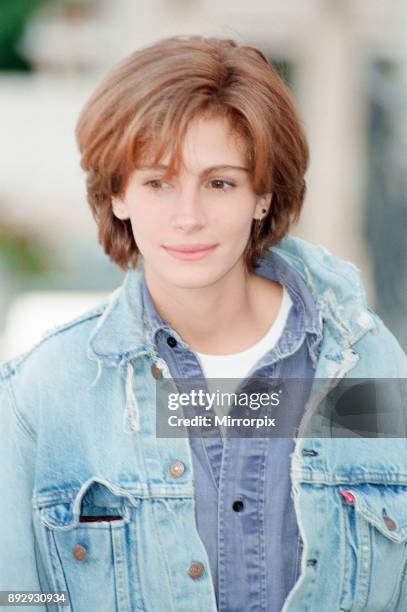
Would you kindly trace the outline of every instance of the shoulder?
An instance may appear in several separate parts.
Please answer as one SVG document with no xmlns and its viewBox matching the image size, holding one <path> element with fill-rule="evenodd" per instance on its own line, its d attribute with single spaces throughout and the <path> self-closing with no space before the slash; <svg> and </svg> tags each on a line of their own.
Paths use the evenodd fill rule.
<svg viewBox="0 0 407 612">
<path fill-rule="evenodd" d="M 83 348 L 82 343 L 86 342 L 87 339 L 97 321 L 103 314 L 107 307 L 108 302 L 106 301 L 87 311 L 75 318 L 67 321 L 44 332 L 40 339 L 27 350 L 10 359 L 5 361 L 0 364 L 0 380 L 9 378 L 19 373 L 27 367 L 30 367 L 39 360 L 44 359 L 51 360 L 57 355 L 66 355 L 66 350 L 75 352 Z"/>
<path fill-rule="evenodd" d="M 358 287 L 364 293 L 360 271 L 355 264 L 350 261 L 338 256 L 334 255 L 325 247 L 291 235 L 287 235 L 276 245 L 270 250 L 275 251 L 300 272 L 309 285 L 313 285 L 316 291 L 321 291 L 329 287 L 335 288 L 341 286 L 347 289 Z"/>
<path fill-rule="evenodd" d="M 355 343 L 354 348 L 363 359 L 360 362 L 360 369 L 356 368 L 352 375 L 355 377 L 364 377 L 368 373 L 369 377 L 407 379 L 407 356 L 396 337 L 375 311 L 368 307 L 369 314 L 375 326 L 359 339 L 359 341 Z"/>
<path fill-rule="evenodd" d="M 368 308 L 365 291 L 359 269 L 351 262 L 333 255 L 324 247 L 316 245 L 288 234 L 275 246 L 270 249 L 284 259 L 287 264 L 298 272 L 305 282 L 312 295 L 313 299 L 322 319 L 326 320 L 332 324 L 332 328 L 336 330 L 336 336 L 355 340 L 359 334 L 364 333 L 368 326 L 374 327 Z"/>
<path fill-rule="evenodd" d="M 335 352 L 334 347 L 340 351 L 353 349 L 359 356 L 358 366 L 352 369 L 352 376 L 395 377 L 403 378 L 407 376 L 407 358 L 398 341 L 376 312 L 367 303 L 365 290 L 359 269 L 351 262 L 330 253 L 325 247 L 314 244 L 287 234 L 271 251 L 275 250 L 288 264 L 297 270 L 306 283 L 312 294 L 321 319 L 324 323 L 324 335 L 329 335 L 331 352 Z"/>
<path fill-rule="evenodd" d="M 0 395 L 4 402 L 6 397 L 11 399 L 15 407 L 15 411 L 26 424 L 27 429 L 34 430 L 44 398 L 49 398 L 59 393 L 61 389 L 72 389 L 72 385 L 86 383 L 94 377 L 95 366 L 87 357 L 86 351 L 89 337 L 98 321 L 105 311 L 108 305 L 106 301 L 75 318 L 52 328 L 45 332 L 39 341 L 24 352 L 0 364 Z M 0 410 L 6 409 L 1 404 Z"/>
</svg>

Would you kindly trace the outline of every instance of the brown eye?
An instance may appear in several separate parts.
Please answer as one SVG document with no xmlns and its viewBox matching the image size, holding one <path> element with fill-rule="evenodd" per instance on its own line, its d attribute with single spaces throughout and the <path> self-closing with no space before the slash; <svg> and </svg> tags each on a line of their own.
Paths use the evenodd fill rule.
<svg viewBox="0 0 407 612">
<path fill-rule="evenodd" d="M 148 182 L 145 184 L 154 189 L 159 189 L 163 186 L 162 185 L 161 181 L 157 179 L 153 179 L 153 180 L 146 181 Z"/>
<path fill-rule="evenodd" d="M 233 182 L 227 181 L 223 179 L 214 179 L 210 181 L 211 186 L 216 190 L 220 191 L 224 191 L 235 186 Z"/>
</svg>

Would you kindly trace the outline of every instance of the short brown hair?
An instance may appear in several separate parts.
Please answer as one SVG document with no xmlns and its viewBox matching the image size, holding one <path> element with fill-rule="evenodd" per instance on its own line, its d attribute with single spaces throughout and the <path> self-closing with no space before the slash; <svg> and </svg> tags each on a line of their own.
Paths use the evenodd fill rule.
<svg viewBox="0 0 407 612">
<path fill-rule="evenodd" d="M 87 198 L 98 227 L 99 241 L 110 258 L 123 269 L 135 266 L 139 252 L 133 236 L 130 220 L 119 220 L 112 212 L 112 196 L 122 197 L 128 180 L 138 161 L 147 153 L 153 154 L 153 162 L 158 162 L 167 151 L 170 155 L 169 172 L 173 172 L 180 160 L 180 153 L 185 132 L 192 119 L 206 114 L 226 116 L 236 131 L 245 138 L 248 148 L 248 164 L 253 187 L 257 194 L 273 193 L 268 215 L 260 222 L 254 221 L 244 257 L 247 270 L 253 271 L 258 258 L 288 232 L 290 225 L 299 219 L 306 188 L 304 177 L 308 163 L 308 145 L 288 87 L 260 50 L 249 46 L 240 46 L 232 40 L 185 36 L 167 38 L 132 53 L 109 72 L 86 103 L 80 114 L 75 133 L 81 156 L 81 166 L 87 174 Z"/>
</svg>

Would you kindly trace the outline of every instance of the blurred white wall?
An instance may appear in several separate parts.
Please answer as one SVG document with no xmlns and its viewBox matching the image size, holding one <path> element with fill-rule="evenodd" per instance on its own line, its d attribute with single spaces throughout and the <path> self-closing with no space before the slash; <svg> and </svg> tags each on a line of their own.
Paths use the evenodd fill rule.
<svg viewBox="0 0 407 612">
<path fill-rule="evenodd" d="M 92 292 L 28 292 L 22 294 L 14 300 L 8 314 L 4 333 L 0 338 L 0 362 L 14 357 L 27 350 L 41 339 L 42 335 L 52 328 L 78 317 L 105 300 L 108 294 Z"/>
<path fill-rule="evenodd" d="M 312 241 L 319 242 L 336 254 L 349 258 L 361 268 L 368 283 L 369 268 L 359 230 L 366 148 L 365 116 L 362 65 L 365 58 L 379 53 L 385 57 L 400 55 L 405 48 L 406 3 L 401 1 L 355 0 L 289 0 L 283 3 L 270 0 L 257 0 L 256 5 L 243 1 L 217 1 L 147 0 L 132 3 L 125 0 L 95 2 L 97 8 L 90 21 L 61 24 L 61 18 L 39 14 L 32 22 L 19 46 L 35 61 L 39 72 L 29 77 L 0 76 L 0 125 L 3 138 L 0 206 L 6 216 L 30 219 L 56 234 L 72 231 L 90 233 L 93 224 L 84 201 L 84 185 L 74 141 L 74 126 L 81 107 L 106 69 L 136 48 L 168 34 L 195 33 L 232 37 L 242 42 L 258 45 L 271 56 L 292 60 L 297 67 L 294 94 L 310 140 L 311 164 L 308 176 L 308 194 L 302 219 L 296 233 Z M 92 68 L 91 72 L 74 71 L 81 64 Z"/>
</svg>

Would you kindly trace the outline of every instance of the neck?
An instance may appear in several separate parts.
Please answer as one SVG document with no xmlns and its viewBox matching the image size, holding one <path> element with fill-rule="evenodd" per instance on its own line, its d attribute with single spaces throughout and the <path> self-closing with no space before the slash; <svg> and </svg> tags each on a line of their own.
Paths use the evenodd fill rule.
<svg viewBox="0 0 407 612">
<path fill-rule="evenodd" d="M 283 289 L 280 284 L 255 274 L 247 273 L 242 264 L 236 266 L 220 279 L 209 285 L 202 287 L 186 288 L 169 285 L 154 273 L 146 270 L 146 282 L 156 309 L 161 318 L 169 324 L 193 350 L 204 353 L 221 355 L 243 351 L 257 342 L 265 335 L 277 316 L 281 304 Z"/>
</svg>

